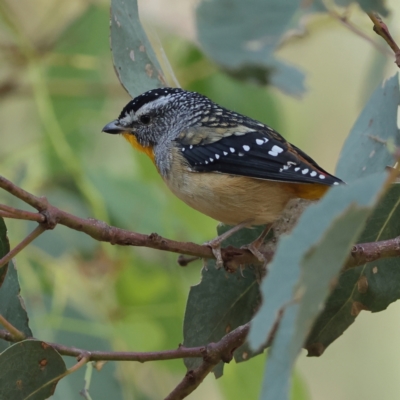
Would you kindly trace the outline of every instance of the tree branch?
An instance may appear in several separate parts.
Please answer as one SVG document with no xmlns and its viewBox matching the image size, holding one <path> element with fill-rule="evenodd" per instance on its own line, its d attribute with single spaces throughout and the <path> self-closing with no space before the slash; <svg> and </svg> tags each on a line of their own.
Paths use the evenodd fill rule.
<svg viewBox="0 0 400 400">
<path fill-rule="evenodd" d="M 370 12 L 368 15 L 374 24 L 373 30 L 377 34 L 383 38 L 387 43 L 393 51 L 395 55 L 395 61 L 396 65 L 400 68 L 400 49 L 399 47 L 391 35 L 387 26 L 382 20 L 376 13 Z"/>
<path fill-rule="evenodd" d="M 46 198 L 42 197 L 37 197 L 20 188 L 4 177 L 0 176 L 0 187 L 21 200 L 38 210 L 45 219 L 42 225 L 48 229 L 52 229 L 58 224 L 66 226 L 70 228 L 84 233 L 99 241 L 108 242 L 112 244 L 141 247 L 145 247 L 203 258 L 215 258 L 210 247 L 203 245 L 199 245 L 189 242 L 179 242 L 167 239 L 155 233 L 146 235 L 126 230 L 111 226 L 102 221 L 90 218 L 88 219 L 83 219 L 63 211 L 49 204 Z M 222 257 L 227 266 L 235 270 L 239 264 L 260 264 L 260 261 L 248 250 L 229 247 L 222 250 Z M 264 254 L 269 261 L 272 257 L 272 254 Z"/>
<path fill-rule="evenodd" d="M 393 239 L 382 241 L 377 242 L 363 243 L 354 245 L 351 251 L 351 254 L 346 263 L 343 269 L 345 270 L 370 262 L 383 258 L 400 257 L 400 236 Z"/>
<path fill-rule="evenodd" d="M 250 324 L 248 323 L 237 328 L 225 336 L 217 343 L 211 343 L 207 346 L 205 348 L 206 353 L 200 366 L 194 370 L 188 371 L 182 381 L 178 385 L 164 400 L 179 400 L 184 398 L 194 391 L 202 382 L 206 376 L 210 373 L 217 364 L 221 361 L 228 363 L 232 360 L 234 351 L 243 344 L 248 333 L 249 332 Z"/>
<path fill-rule="evenodd" d="M 35 235 L 43 229 L 52 229 L 59 224 L 84 233 L 99 241 L 107 242 L 118 245 L 144 247 L 186 255 L 194 258 L 181 258 L 181 264 L 186 265 L 195 258 L 215 258 L 210 247 L 189 242 L 179 242 L 164 238 L 155 233 L 148 235 L 138 233 L 111 226 L 102 221 L 90 218 L 83 219 L 63 211 L 49 204 L 45 197 L 37 197 L 20 188 L 0 175 L 0 187 L 38 210 L 39 214 L 16 209 L 0 204 L 0 210 L 5 210 L 3 216 L 16 215 L 22 219 L 33 220 L 40 222 L 37 232 L 33 232 L 18 246 L 26 245 L 26 241 L 30 243 L 33 239 L 31 235 Z M 400 252 L 398 243 L 399 237 L 379 242 L 365 243 L 355 245 L 347 262 L 344 269 L 352 268 L 378 259 L 396 257 L 400 256 Z M 247 250 L 229 246 L 222 249 L 222 257 L 227 271 L 234 272 L 241 265 L 258 265 L 262 264 L 254 255 Z M 262 251 L 267 261 L 271 261 L 274 255 L 274 250 Z M 12 258 L 15 254 L 15 248 L 13 252 Z M 4 257 L 10 258 L 9 254 Z"/>
</svg>

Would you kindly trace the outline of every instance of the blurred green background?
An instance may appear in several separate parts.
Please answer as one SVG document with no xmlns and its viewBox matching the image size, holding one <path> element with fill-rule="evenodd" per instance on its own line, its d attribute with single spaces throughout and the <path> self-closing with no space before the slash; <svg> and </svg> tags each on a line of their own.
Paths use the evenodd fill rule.
<svg viewBox="0 0 400 400">
<path fill-rule="evenodd" d="M 101 0 L 29 0 L 1 0 L 0 5 L 0 173 L 32 193 L 45 196 L 56 206 L 79 216 L 99 218 L 119 227 L 143 233 L 156 232 L 171 239 L 201 243 L 214 237 L 216 222 L 187 207 L 167 190 L 150 161 L 144 155 L 134 152 L 122 138 L 101 133 L 102 127 L 117 116 L 129 98 L 114 75 L 109 46 L 109 2 Z M 140 248 L 126 248 L 100 244 L 82 234 L 60 226 L 46 233 L 16 258 L 23 295 L 29 312 L 31 328 L 37 338 L 90 349 L 146 351 L 175 348 L 182 339 L 182 320 L 189 287 L 199 282 L 201 261 L 182 269 L 176 263 L 176 255 Z M 180 0 L 146 0 L 139 3 L 143 21 L 154 41 L 158 34 L 182 88 L 201 92 L 222 105 L 267 123 L 309 154 L 328 171 L 333 172 L 343 141 L 372 90 L 386 77 L 396 72 L 392 60 L 378 52 L 369 42 L 356 35 L 331 16 L 319 15 L 308 19 L 305 37 L 293 37 L 278 51 L 278 55 L 306 71 L 308 91 L 302 99 L 289 98 L 276 90 L 236 81 L 217 69 L 197 48 L 194 21 L 194 1 Z M 394 304 L 386 312 L 373 315 L 363 312 L 352 327 L 318 359 L 308 359 L 302 353 L 294 380 L 293 399 L 394 399 L 400 390 L 399 304 Z M 173 389 L 185 373 L 183 362 L 177 361 L 149 363 L 108 363 L 101 372 L 94 371 L 90 391 L 93 400 L 110 399 L 159 399 Z M 210 375 L 190 399 L 258 399 L 265 357 L 260 356 L 243 364 L 226 366 L 224 377 L 216 382 Z M 74 399 L 83 386 L 83 369 L 59 384 L 54 399 Z M 355 7 L 350 12 L 351 21 L 376 42 L 385 43 L 372 33 L 372 24 L 365 14 Z M 7 219 L 11 244 L 16 245 L 35 225 Z M 392 34 L 400 40 L 400 5 L 395 0 L 386 2 L 393 15 L 388 21 Z M 27 207 L 0 191 L 0 201 L 18 207 Z"/>
</svg>

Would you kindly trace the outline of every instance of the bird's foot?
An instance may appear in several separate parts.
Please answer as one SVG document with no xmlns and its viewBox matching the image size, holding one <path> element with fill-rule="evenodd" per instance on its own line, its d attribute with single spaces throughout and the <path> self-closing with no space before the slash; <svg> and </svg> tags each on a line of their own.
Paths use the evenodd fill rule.
<svg viewBox="0 0 400 400">
<path fill-rule="evenodd" d="M 213 239 L 212 240 L 205 243 L 203 244 L 210 247 L 216 260 L 216 268 L 219 269 L 224 265 L 222 256 L 221 247 L 222 242 L 232 236 L 232 235 L 248 225 L 250 221 L 246 221 L 244 222 L 239 224 L 230 229 L 224 233 Z"/>
<path fill-rule="evenodd" d="M 268 224 L 259 236 L 259 237 L 249 244 L 241 247 L 242 249 L 246 249 L 250 251 L 258 260 L 264 264 L 268 261 L 267 260 L 263 254 L 261 253 L 259 249 L 262 245 L 263 244 L 266 237 L 270 231 L 272 225 Z"/>
</svg>

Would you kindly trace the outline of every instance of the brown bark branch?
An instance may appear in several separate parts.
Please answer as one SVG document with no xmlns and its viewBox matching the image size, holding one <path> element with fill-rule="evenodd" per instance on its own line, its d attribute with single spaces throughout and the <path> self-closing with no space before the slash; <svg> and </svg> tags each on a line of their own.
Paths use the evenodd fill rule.
<svg viewBox="0 0 400 400">
<path fill-rule="evenodd" d="M 36 220 L 42 224 L 38 225 L 46 229 L 53 229 L 58 223 L 86 234 L 97 240 L 119 245 L 145 247 L 182 254 L 196 258 L 215 258 L 210 247 L 189 242 L 179 242 L 164 238 L 155 233 L 148 235 L 138 233 L 111 226 L 102 221 L 89 218 L 83 219 L 63 211 L 53 206 L 43 197 L 37 197 L 25 191 L 0 175 L 0 187 L 17 197 L 38 210 L 40 214 L 9 208 L 10 212 L 3 211 L 7 214 L 19 215 L 21 219 Z M 399 237 L 385 241 L 359 244 L 354 246 L 348 261 L 343 269 L 349 269 L 378 259 L 396 257 L 400 256 L 398 243 Z M 234 271 L 241 265 L 261 265 L 260 261 L 248 250 L 236 248 L 230 246 L 222 249 L 222 257 L 227 270 Z M 273 251 L 262 252 L 268 262 L 275 256 Z M 183 257 L 181 265 L 186 265 L 193 259 Z M 0 209 L 6 210 L 7 206 L 0 205 Z M 31 238 L 27 238 L 26 239 L 30 244 Z"/>
<path fill-rule="evenodd" d="M 370 262 L 383 258 L 400 257 L 400 236 L 395 238 L 377 242 L 363 243 L 357 244 L 353 246 L 350 256 L 347 261 L 343 269 L 346 270 Z"/>
<path fill-rule="evenodd" d="M 241 346 L 244 342 L 249 331 L 250 324 L 248 323 L 237 328 L 225 336 L 217 343 L 211 343 L 205 347 L 206 353 L 200 366 L 194 370 L 188 371 L 183 379 L 165 399 L 166 400 L 178 400 L 185 398 L 197 388 L 201 384 L 204 379 L 220 361 L 228 363 L 232 360 L 234 350 Z"/>
<path fill-rule="evenodd" d="M 389 30 L 386 24 L 382 20 L 376 13 L 370 12 L 368 15 L 374 24 L 373 30 L 377 34 L 383 38 L 387 43 L 393 51 L 395 55 L 395 61 L 396 65 L 400 68 L 400 49 L 396 42 L 391 35 Z"/>
<path fill-rule="evenodd" d="M 138 233 L 114 227 L 109 225 L 102 221 L 90 218 L 83 219 L 63 211 L 49 204 L 46 198 L 35 196 L 20 188 L 4 177 L 0 176 L 0 187 L 38 210 L 45 220 L 42 224 L 47 229 L 52 229 L 58 224 L 63 225 L 75 230 L 80 231 L 99 241 L 108 242 L 112 244 L 145 247 L 203 258 L 215 258 L 210 247 L 189 242 L 178 242 L 164 238 L 155 233 L 148 235 Z M 227 266 L 235 270 L 237 265 L 242 264 L 261 264 L 248 250 L 229 247 L 222 250 L 222 257 Z M 267 259 L 271 259 L 273 254 L 266 254 Z"/>
<path fill-rule="evenodd" d="M 14 248 L 3 257 L 0 260 L 0 268 L 6 264 L 15 256 L 34 240 L 44 232 L 46 231 L 46 227 L 42 225 L 38 225 L 33 231 Z"/>
</svg>

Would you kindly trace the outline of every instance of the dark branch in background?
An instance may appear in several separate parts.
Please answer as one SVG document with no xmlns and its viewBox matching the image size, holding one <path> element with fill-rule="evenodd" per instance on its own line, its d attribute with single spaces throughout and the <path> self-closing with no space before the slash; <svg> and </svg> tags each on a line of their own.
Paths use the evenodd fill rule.
<svg viewBox="0 0 400 400">
<path fill-rule="evenodd" d="M 387 26 L 382 20 L 376 13 L 370 12 L 368 15 L 374 24 L 373 31 L 384 39 L 393 51 L 395 55 L 395 61 L 396 65 L 400 68 L 400 49 L 399 47 L 391 35 Z"/>
<path fill-rule="evenodd" d="M 155 233 L 146 235 L 114 227 L 106 224 L 105 222 L 93 219 L 83 219 L 63 211 L 53 206 L 43 197 L 37 197 L 25 191 L 6 179 L 0 176 L 0 187 L 26 203 L 37 209 L 40 213 L 35 213 L 19 210 L 8 206 L 0 205 L 0 216 L 20 219 L 33 220 L 39 222 L 39 227 L 35 230 L 0 261 L 0 267 L 6 263 L 35 238 L 47 229 L 54 229 L 57 223 L 87 234 L 97 240 L 119 245 L 146 247 L 191 256 L 181 258 L 181 264 L 186 265 L 195 258 L 215 258 L 210 247 L 189 242 L 178 242 L 164 238 Z M 355 267 L 379 259 L 400 256 L 399 237 L 385 241 L 359 244 L 354 247 L 347 263 L 345 269 Z M 260 261 L 247 250 L 230 247 L 222 249 L 222 256 L 227 270 L 233 272 L 241 265 L 261 265 Z M 263 252 L 268 262 L 272 260 L 274 252 Z"/>
</svg>

